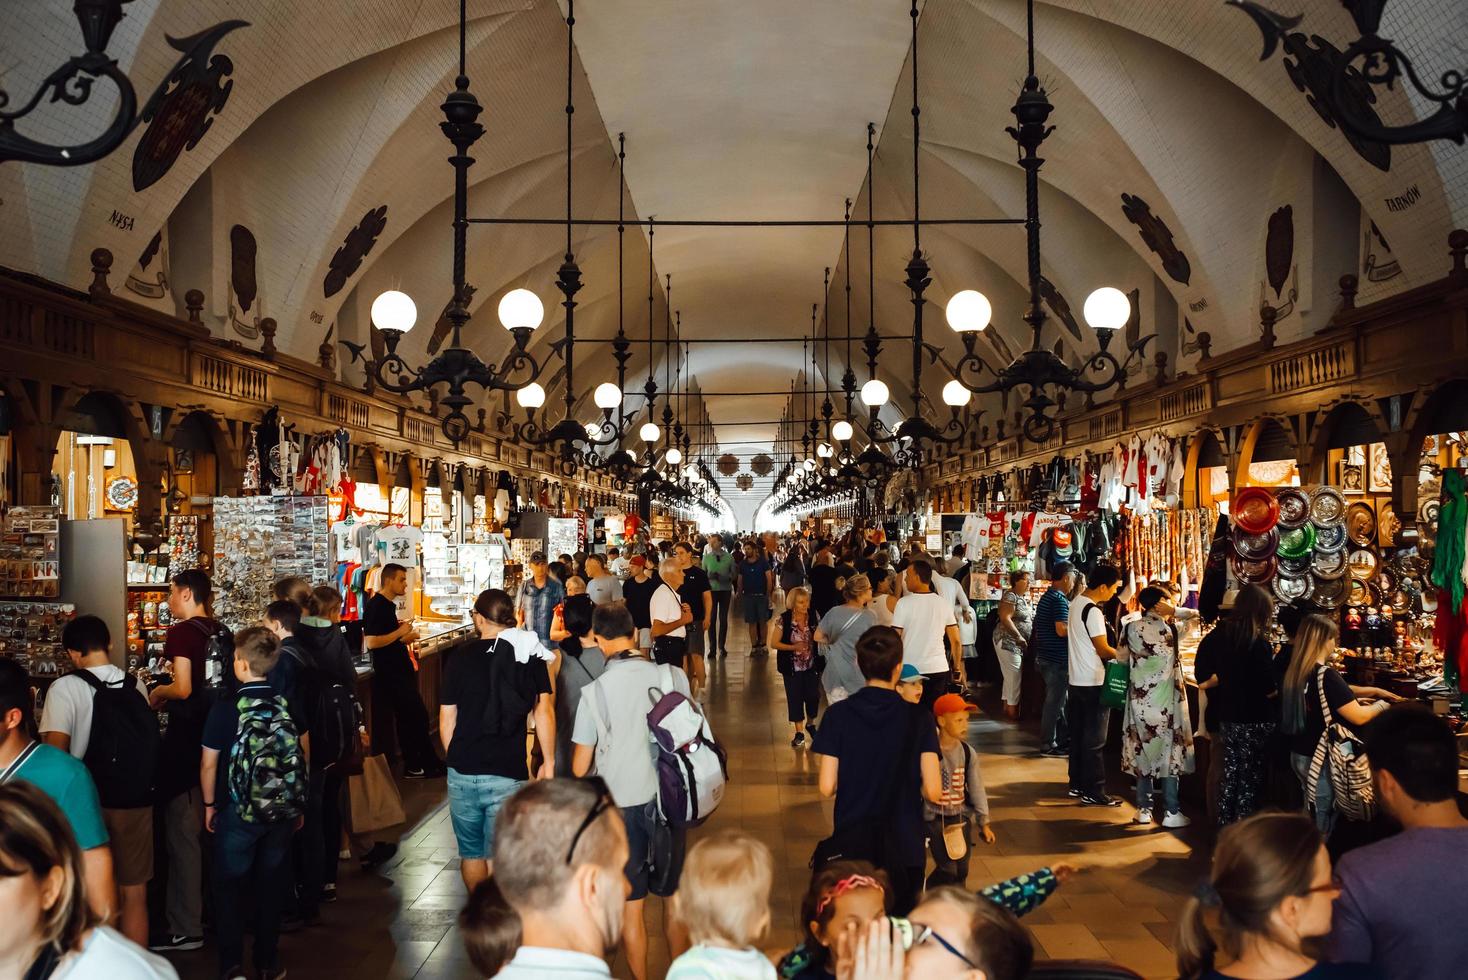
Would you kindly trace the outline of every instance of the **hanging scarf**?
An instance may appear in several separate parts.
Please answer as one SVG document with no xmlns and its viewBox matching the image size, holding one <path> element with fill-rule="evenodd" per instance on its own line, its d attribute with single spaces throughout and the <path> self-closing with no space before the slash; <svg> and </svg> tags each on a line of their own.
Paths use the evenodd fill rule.
<svg viewBox="0 0 1468 980">
<path fill-rule="evenodd" d="M 1450 600 L 1450 611 L 1456 615 L 1462 607 L 1465 588 L 1462 572 L 1465 562 L 1465 527 L 1468 523 L 1468 501 L 1465 497 L 1465 484 L 1462 472 L 1456 469 L 1449 469 L 1444 472 L 1442 483 L 1442 495 L 1437 540 L 1431 575 L 1432 582 L 1441 589 Z"/>
</svg>

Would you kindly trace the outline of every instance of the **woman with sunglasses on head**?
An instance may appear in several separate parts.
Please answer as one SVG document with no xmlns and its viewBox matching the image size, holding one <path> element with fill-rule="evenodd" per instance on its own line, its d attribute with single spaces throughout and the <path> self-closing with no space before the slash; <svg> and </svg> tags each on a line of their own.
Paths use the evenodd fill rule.
<svg viewBox="0 0 1468 980">
<path fill-rule="evenodd" d="M 49 796 L 27 782 L 17 781 L 0 784 L 0 922 L 0 977 L 4 980 L 85 980 L 104 976 L 111 980 L 177 980 L 177 974 L 167 961 L 142 949 L 99 921 L 87 904 L 81 854 L 65 817 Z"/>
<path fill-rule="evenodd" d="M 1256 815 L 1222 830 L 1214 854 L 1210 877 L 1190 899 L 1184 911 L 1176 945 L 1180 975 L 1185 980 L 1377 980 L 1381 975 L 1374 967 L 1362 964 L 1332 964 L 1320 962 L 1317 948 L 1331 930 L 1333 903 L 1341 892 L 1332 876 L 1329 854 L 1312 820 L 1302 814 L 1270 812 Z M 1220 948 L 1229 961 L 1222 972 L 1215 965 Z"/>
</svg>

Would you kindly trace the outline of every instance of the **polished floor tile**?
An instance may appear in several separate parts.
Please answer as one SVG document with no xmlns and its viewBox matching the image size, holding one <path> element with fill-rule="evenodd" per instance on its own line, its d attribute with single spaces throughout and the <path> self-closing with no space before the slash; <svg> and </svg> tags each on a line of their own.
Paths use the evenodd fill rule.
<svg viewBox="0 0 1468 980">
<path fill-rule="evenodd" d="M 984 713 L 970 729 L 990 799 L 996 844 L 977 846 L 968 883 L 973 888 L 1062 861 L 1085 870 L 1026 920 L 1042 957 L 1112 959 L 1148 977 L 1175 976 L 1172 948 L 1176 916 L 1206 868 L 1206 838 L 1197 827 L 1174 831 L 1134 826 L 1131 805 L 1112 810 L 1081 809 L 1065 796 L 1065 762 L 1036 758 L 1034 735 Z M 401 832 L 399 856 L 372 875 L 344 863 L 338 903 L 323 908 L 323 924 L 282 938 L 282 959 L 293 977 L 414 978 L 418 980 L 467 980 L 474 976 L 455 926 L 464 893 L 441 781 L 403 783 L 409 822 Z M 790 949 L 798 939 L 798 909 L 809 876 L 807 862 L 816 843 L 829 832 L 831 804 L 818 796 L 816 758 L 806 749 L 791 749 L 780 680 L 771 660 L 751 660 L 743 630 L 731 641 L 732 657 L 710 663 L 709 717 L 730 755 L 731 781 L 725 803 L 699 834 L 725 827 L 742 827 L 771 846 L 778 870 L 771 899 L 772 929 L 762 947 L 773 959 Z M 660 978 L 669 960 L 662 937 L 662 902 L 648 900 L 651 976 Z M 214 975 L 211 948 L 173 958 L 185 980 L 204 980 Z M 631 976 L 620 957 L 613 967 L 617 977 Z M 995 696 L 991 689 L 981 701 L 987 709 Z"/>
</svg>

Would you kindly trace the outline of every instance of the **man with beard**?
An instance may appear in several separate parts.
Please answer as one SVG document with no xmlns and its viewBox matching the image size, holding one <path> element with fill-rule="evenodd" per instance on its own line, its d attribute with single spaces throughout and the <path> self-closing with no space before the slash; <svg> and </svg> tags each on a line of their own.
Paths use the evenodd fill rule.
<svg viewBox="0 0 1468 980">
<path fill-rule="evenodd" d="M 483 945 L 479 937 L 504 935 L 513 918 L 518 916 L 521 938 L 512 960 L 496 975 L 505 980 L 530 980 L 534 978 L 610 978 L 606 960 L 615 950 L 621 935 L 625 897 L 624 867 L 630 853 L 622 818 L 605 785 L 598 779 L 575 780 L 561 778 L 529 783 L 507 800 L 498 816 L 494 849 L 494 877 L 478 888 L 498 889 L 508 907 L 495 902 L 471 900 L 462 927 L 471 949 Z"/>
</svg>

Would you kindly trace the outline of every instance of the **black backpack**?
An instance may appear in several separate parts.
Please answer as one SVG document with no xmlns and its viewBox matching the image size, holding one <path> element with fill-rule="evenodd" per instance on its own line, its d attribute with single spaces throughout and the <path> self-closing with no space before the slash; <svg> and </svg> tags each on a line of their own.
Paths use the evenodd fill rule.
<svg viewBox="0 0 1468 980">
<path fill-rule="evenodd" d="M 525 734 L 527 718 L 535 708 L 536 698 L 534 692 L 526 688 L 525 679 L 515 658 L 513 646 L 507 641 L 496 637 L 482 652 L 474 648 L 480 641 L 472 641 L 461 650 L 461 654 L 490 657 L 489 691 L 481 716 L 482 731 L 485 735 L 508 737 Z"/>
<path fill-rule="evenodd" d="M 362 750 L 360 731 L 361 711 L 353 692 L 306 657 L 298 645 L 283 646 L 285 655 L 291 656 L 300 666 L 302 686 L 310 705 L 310 756 L 313 767 L 322 768 L 343 763 L 357 756 Z"/>
<path fill-rule="evenodd" d="M 108 809 L 130 809 L 152 805 L 160 739 L 157 717 L 137 687 L 133 677 L 126 675 L 115 684 L 102 681 L 88 669 L 81 669 L 74 674 L 94 689 L 91 733 L 83 760 L 95 783 L 101 805 Z"/>
</svg>

